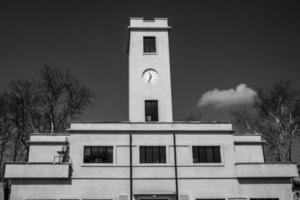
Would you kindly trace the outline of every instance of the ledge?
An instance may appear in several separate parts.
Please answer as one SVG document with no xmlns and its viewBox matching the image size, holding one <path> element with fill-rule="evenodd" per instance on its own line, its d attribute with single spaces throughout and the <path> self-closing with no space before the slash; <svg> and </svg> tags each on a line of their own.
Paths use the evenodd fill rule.
<svg viewBox="0 0 300 200">
<path fill-rule="evenodd" d="M 235 166 L 236 177 L 239 178 L 287 178 L 298 177 L 298 173 L 296 164 L 276 163 L 277 164 L 267 163 L 236 163 Z"/>
<path fill-rule="evenodd" d="M 261 141 L 234 141 L 234 144 L 237 145 L 261 145 L 267 142 L 263 140 Z"/>
<path fill-rule="evenodd" d="M 65 179 L 70 178 L 71 174 L 71 165 L 68 163 L 25 163 L 27 164 L 21 163 L 16 163 L 12 164 L 8 163 L 5 166 L 5 173 L 4 177 L 6 178 L 15 179 L 23 178 L 21 179 L 28 178 L 37 178 L 50 179 L 48 178 L 55 179 Z"/>
<path fill-rule="evenodd" d="M 181 122 L 173 123 L 175 122 L 155 123 L 129 123 L 131 122 L 125 123 L 105 123 L 83 122 L 72 122 L 67 132 L 89 131 L 93 132 L 94 131 L 132 131 L 130 132 L 139 131 L 147 131 L 154 132 L 163 131 L 176 132 L 184 131 L 205 132 L 203 131 L 212 132 L 228 132 L 232 133 L 233 132 L 231 123 L 191 123 Z"/>
</svg>

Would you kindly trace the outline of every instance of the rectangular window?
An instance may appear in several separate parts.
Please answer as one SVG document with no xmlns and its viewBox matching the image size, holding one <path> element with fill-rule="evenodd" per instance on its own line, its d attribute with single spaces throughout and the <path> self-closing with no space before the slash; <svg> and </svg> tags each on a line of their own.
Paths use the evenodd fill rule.
<svg viewBox="0 0 300 200">
<path fill-rule="evenodd" d="M 250 200 L 280 200 L 277 198 L 250 198 Z"/>
<path fill-rule="evenodd" d="M 148 37 L 143 37 L 144 51 L 144 53 L 155 53 L 156 51 L 156 41 L 155 37 L 151 37 L 147 36 Z"/>
<path fill-rule="evenodd" d="M 193 155 L 193 163 L 221 163 L 220 146 L 194 146 L 192 147 Z"/>
<path fill-rule="evenodd" d="M 84 163 L 113 163 L 113 146 L 85 146 L 84 149 Z"/>
<path fill-rule="evenodd" d="M 206 199 L 208 198 L 204 199 L 195 199 L 198 200 L 226 200 L 223 198 L 214 198 Z"/>
<path fill-rule="evenodd" d="M 158 121 L 158 101 L 156 100 L 145 100 L 145 121 Z"/>
<path fill-rule="evenodd" d="M 166 163 L 166 147 L 164 146 L 140 146 L 140 163 Z"/>
</svg>

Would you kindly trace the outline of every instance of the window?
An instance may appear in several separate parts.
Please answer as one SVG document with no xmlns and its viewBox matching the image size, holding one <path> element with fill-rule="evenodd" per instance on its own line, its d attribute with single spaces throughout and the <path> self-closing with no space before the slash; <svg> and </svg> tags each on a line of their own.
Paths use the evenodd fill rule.
<svg viewBox="0 0 300 200">
<path fill-rule="evenodd" d="M 145 100 L 145 121 L 158 121 L 158 101 L 156 100 Z"/>
<path fill-rule="evenodd" d="M 166 163 L 166 147 L 164 146 L 140 146 L 140 163 Z"/>
<path fill-rule="evenodd" d="M 226 200 L 223 198 L 213 198 L 209 199 L 205 198 L 207 199 L 195 199 L 198 200 Z"/>
<path fill-rule="evenodd" d="M 250 200 L 280 200 L 277 198 L 250 198 Z"/>
<path fill-rule="evenodd" d="M 220 148 L 220 146 L 194 146 L 192 147 L 193 155 L 193 163 L 221 163 Z"/>
<path fill-rule="evenodd" d="M 155 53 L 156 51 L 156 42 L 155 37 L 145 37 L 143 38 L 144 48 L 144 53 Z"/>
<path fill-rule="evenodd" d="M 84 163 L 113 163 L 113 147 L 111 146 L 85 146 L 84 149 Z"/>
<path fill-rule="evenodd" d="M 229 198 L 226 200 L 248 200 L 248 198 L 244 198 L 243 197 L 239 198 Z"/>
</svg>

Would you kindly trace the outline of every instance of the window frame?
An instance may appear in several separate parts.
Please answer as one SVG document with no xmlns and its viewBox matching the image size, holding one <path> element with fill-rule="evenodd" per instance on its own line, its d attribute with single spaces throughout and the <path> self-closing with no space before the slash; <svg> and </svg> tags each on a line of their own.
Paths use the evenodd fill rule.
<svg viewBox="0 0 300 200">
<path fill-rule="evenodd" d="M 168 145 L 162 144 L 142 144 L 137 146 L 138 154 L 138 164 L 141 165 L 152 165 L 150 166 L 157 165 L 167 165 L 169 162 L 169 157 L 168 152 L 169 154 Z M 141 160 L 141 154 L 140 156 L 141 151 L 141 147 L 165 147 L 165 162 L 161 163 L 160 162 L 156 163 L 152 162 L 147 163 L 147 162 L 142 163 Z"/>
<path fill-rule="evenodd" d="M 225 163 L 224 150 L 224 145 L 219 143 L 202 143 L 198 144 L 200 143 L 195 144 L 197 143 L 190 145 L 190 149 L 191 161 L 192 165 L 197 166 L 218 166 L 222 167 L 225 166 L 224 161 Z M 220 162 L 207 162 L 205 163 L 206 162 L 201 163 L 201 162 L 198 163 L 193 161 L 193 147 L 195 146 L 219 146 L 220 148 Z"/>
<path fill-rule="evenodd" d="M 155 99 L 145 99 L 144 102 L 144 110 L 145 122 L 151 123 L 152 122 L 159 122 L 159 100 Z M 156 109 L 157 115 L 157 120 L 155 120 L 147 121 L 146 108 L 146 102 L 156 102 L 156 106 L 157 110 Z"/>
<path fill-rule="evenodd" d="M 143 43 L 142 47 L 142 51 L 144 55 L 154 55 L 158 54 L 157 43 L 157 36 L 153 35 L 143 35 L 143 38 L 142 45 Z M 145 52 L 145 38 L 154 38 L 155 51 L 153 52 Z"/>
<path fill-rule="evenodd" d="M 276 198 L 269 197 L 265 197 L 267 198 L 249 198 L 249 200 L 278 200 L 281 198 L 277 197 L 279 198 L 274 197 Z"/>
<path fill-rule="evenodd" d="M 116 153 L 115 149 L 115 145 L 107 144 L 86 144 L 88 145 L 83 145 L 82 150 L 82 165 L 84 166 L 88 166 L 92 165 L 94 166 L 99 165 L 103 166 L 104 165 L 111 165 L 115 164 L 115 157 L 116 159 L 115 151 Z M 112 147 L 112 162 L 105 162 L 101 163 L 97 162 L 84 162 L 85 154 L 85 147 Z"/>
<path fill-rule="evenodd" d="M 209 198 L 205 197 L 200 197 L 202 198 L 195 198 L 195 200 L 227 200 L 227 198 L 223 197 L 207 197 Z"/>
</svg>

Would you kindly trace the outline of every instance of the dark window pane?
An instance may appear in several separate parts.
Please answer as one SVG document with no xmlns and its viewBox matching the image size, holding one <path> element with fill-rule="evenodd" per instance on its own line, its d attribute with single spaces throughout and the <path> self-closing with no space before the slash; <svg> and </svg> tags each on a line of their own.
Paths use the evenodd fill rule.
<svg viewBox="0 0 300 200">
<path fill-rule="evenodd" d="M 206 147 L 205 147 L 201 146 L 203 147 L 198 147 L 199 157 L 198 155 L 199 159 L 199 163 L 200 162 L 204 163 L 207 162 L 207 156 Z"/>
<path fill-rule="evenodd" d="M 222 198 L 215 199 L 217 198 L 209 199 L 205 198 L 207 199 L 195 199 L 198 200 L 226 200 Z"/>
<path fill-rule="evenodd" d="M 153 163 L 159 163 L 160 159 L 160 149 L 158 148 L 153 148 Z"/>
<path fill-rule="evenodd" d="M 192 147 L 193 155 L 193 162 L 196 163 L 219 163 L 221 162 L 220 147 L 218 146 L 194 146 Z"/>
<path fill-rule="evenodd" d="M 84 149 L 84 163 L 113 163 L 113 147 L 111 146 L 85 146 Z"/>
<path fill-rule="evenodd" d="M 163 146 L 140 146 L 140 163 L 165 163 L 166 161 L 166 148 Z"/>
<path fill-rule="evenodd" d="M 90 147 L 86 147 L 85 149 L 84 147 L 84 162 L 89 162 L 89 161 L 91 158 L 91 148 Z"/>
<path fill-rule="evenodd" d="M 113 148 L 105 148 L 107 149 L 106 156 L 106 161 L 109 163 L 113 163 L 113 156 L 109 156 L 112 155 L 113 155 Z"/>
<path fill-rule="evenodd" d="M 140 147 L 140 163 L 145 163 L 146 161 L 146 151 L 144 147 Z"/>
<path fill-rule="evenodd" d="M 212 163 L 214 159 L 213 158 L 213 147 L 206 147 L 207 151 L 207 161 L 208 163 Z"/>
<path fill-rule="evenodd" d="M 221 162 L 220 147 L 218 146 L 214 146 L 213 149 L 214 153 L 213 151 L 214 155 L 213 158 L 214 156 L 214 162 L 219 162 L 220 163 Z"/>
<path fill-rule="evenodd" d="M 166 163 L 166 147 L 164 146 L 160 146 L 159 149 L 159 154 L 160 162 L 162 163 Z"/>
<path fill-rule="evenodd" d="M 277 198 L 250 198 L 250 200 L 280 200 Z"/>
<path fill-rule="evenodd" d="M 156 100 L 145 100 L 145 121 L 158 121 L 158 101 Z"/>
<path fill-rule="evenodd" d="M 144 48 L 144 52 L 147 53 L 155 53 L 156 51 L 156 44 L 155 37 L 144 37 L 143 40 Z"/>
<path fill-rule="evenodd" d="M 193 159 L 193 163 L 195 163 L 199 162 L 199 158 L 198 157 L 199 153 L 198 152 L 198 148 L 194 146 L 192 148 Z"/>
<path fill-rule="evenodd" d="M 146 162 L 149 163 L 153 163 L 153 158 L 152 155 L 153 157 L 152 151 L 153 153 L 153 148 L 151 147 L 147 147 L 146 150 Z"/>
</svg>

